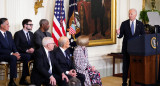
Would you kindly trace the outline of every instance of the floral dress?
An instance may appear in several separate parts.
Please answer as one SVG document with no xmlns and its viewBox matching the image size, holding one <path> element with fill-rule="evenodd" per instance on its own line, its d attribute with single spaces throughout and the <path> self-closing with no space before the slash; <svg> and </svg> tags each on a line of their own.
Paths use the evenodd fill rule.
<svg viewBox="0 0 160 86">
<path fill-rule="evenodd" d="M 91 71 L 91 67 L 93 67 L 89 64 L 88 57 L 88 51 L 86 47 L 84 49 L 80 46 L 77 46 L 74 51 L 73 56 L 74 54 L 74 59 L 76 71 L 85 75 L 85 83 L 84 81 L 85 86 L 92 86 L 92 84 L 97 84 L 101 86 L 102 86 L 101 77 L 100 79 L 100 74 L 97 70 L 95 71 Z"/>
</svg>

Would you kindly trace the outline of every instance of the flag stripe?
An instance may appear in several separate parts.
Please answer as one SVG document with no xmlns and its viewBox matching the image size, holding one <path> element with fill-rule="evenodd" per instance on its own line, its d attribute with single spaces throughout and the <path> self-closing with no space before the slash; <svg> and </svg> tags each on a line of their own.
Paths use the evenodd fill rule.
<svg viewBox="0 0 160 86">
<path fill-rule="evenodd" d="M 63 34 L 63 36 L 66 36 L 66 27 L 65 20 L 64 18 L 62 30 Z"/>
<path fill-rule="evenodd" d="M 57 46 L 58 46 L 58 39 L 62 36 L 66 36 L 66 30 L 65 17 L 64 4 L 64 0 L 56 0 L 54 11 L 53 25 L 52 36 Z"/>
<path fill-rule="evenodd" d="M 53 22 L 53 26 L 55 31 L 57 32 L 59 36 L 62 36 L 60 29 L 61 28 L 56 26 L 59 25 L 54 23 L 56 22 Z"/>
<path fill-rule="evenodd" d="M 53 29 L 54 36 L 55 36 L 57 40 L 60 38 L 59 34 Z"/>
<path fill-rule="evenodd" d="M 58 41 L 53 33 L 52 34 L 52 38 L 53 38 L 56 45 L 58 45 Z"/>
</svg>

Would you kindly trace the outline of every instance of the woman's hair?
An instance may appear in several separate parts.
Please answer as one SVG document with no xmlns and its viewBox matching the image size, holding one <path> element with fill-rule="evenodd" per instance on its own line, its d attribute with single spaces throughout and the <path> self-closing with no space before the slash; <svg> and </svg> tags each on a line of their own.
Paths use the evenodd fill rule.
<svg viewBox="0 0 160 86">
<path fill-rule="evenodd" d="M 85 35 L 82 35 L 78 37 L 77 41 L 77 45 L 83 46 L 87 46 L 89 43 L 89 37 Z"/>
</svg>

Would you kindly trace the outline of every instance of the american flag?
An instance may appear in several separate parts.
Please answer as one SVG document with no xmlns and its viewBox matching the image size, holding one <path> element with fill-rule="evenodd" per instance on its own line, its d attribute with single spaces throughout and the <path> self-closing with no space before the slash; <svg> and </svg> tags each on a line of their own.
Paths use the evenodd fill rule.
<svg viewBox="0 0 160 86">
<path fill-rule="evenodd" d="M 69 32 L 71 34 L 75 34 L 76 33 L 76 29 L 74 28 L 76 28 L 74 24 L 73 23 L 70 27 Z"/>
<path fill-rule="evenodd" d="M 58 39 L 62 36 L 66 36 L 66 28 L 65 17 L 65 13 L 63 0 L 56 0 L 54 11 L 53 25 L 52 36 L 54 40 L 54 41 L 58 47 Z"/>
</svg>

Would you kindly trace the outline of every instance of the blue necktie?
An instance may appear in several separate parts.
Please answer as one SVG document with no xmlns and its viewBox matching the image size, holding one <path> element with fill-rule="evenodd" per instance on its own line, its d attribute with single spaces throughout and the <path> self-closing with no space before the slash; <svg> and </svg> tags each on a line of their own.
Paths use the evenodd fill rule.
<svg viewBox="0 0 160 86">
<path fill-rule="evenodd" d="M 132 35 L 134 35 L 134 21 L 133 23 L 132 21 L 131 28 Z"/>
<path fill-rule="evenodd" d="M 7 39 L 7 35 L 8 34 L 4 33 L 4 37 L 8 45 L 9 45 L 8 38 Z"/>
<path fill-rule="evenodd" d="M 30 45 L 30 41 L 29 34 L 27 31 L 26 35 L 27 34 L 28 45 Z"/>
<path fill-rule="evenodd" d="M 69 55 L 67 51 L 65 51 L 66 59 L 68 64 L 70 65 L 70 60 Z"/>
</svg>

